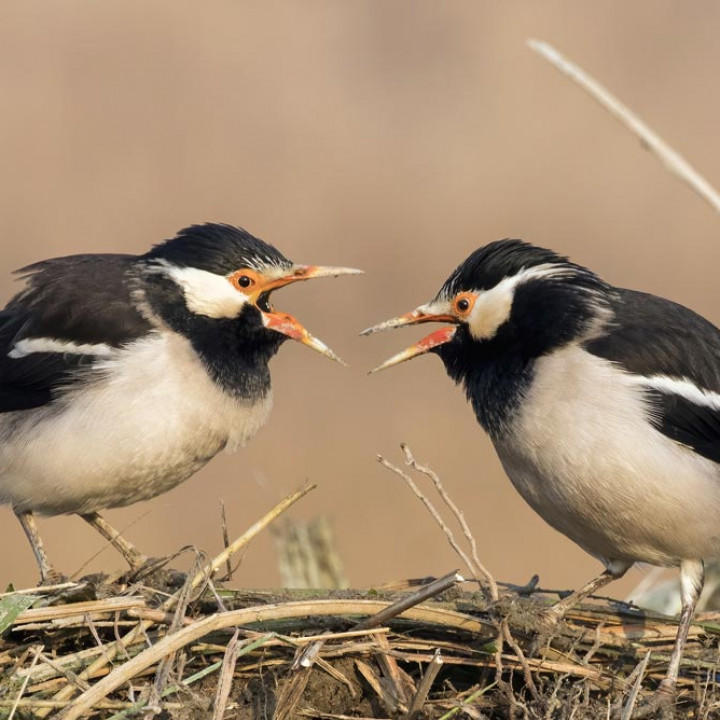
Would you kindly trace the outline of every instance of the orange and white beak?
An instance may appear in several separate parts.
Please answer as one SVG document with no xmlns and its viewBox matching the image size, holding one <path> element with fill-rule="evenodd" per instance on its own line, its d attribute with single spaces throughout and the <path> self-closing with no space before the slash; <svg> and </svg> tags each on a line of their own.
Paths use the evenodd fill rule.
<svg viewBox="0 0 720 720">
<path fill-rule="evenodd" d="M 272 272 L 265 272 L 263 276 L 265 283 L 259 282 L 258 294 L 280 288 L 295 282 L 324 277 L 335 277 L 343 275 L 354 275 L 363 274 L 364 271 L 352 268 L 308 265 L 295 265 L 288 271 L 280 271 L 276 274 Z"/>
<path fill-rule="evenodd" d="M 380 323 L 361 332 L 363 336 L 384 330 L 429 322 L 451 322 L 453 326 L 442 328 L 431 333 L 416 343 L 390 358 L 370 372 L 374 373 L 396 365 L 425 353 L 452 340 L 457 330 L 458 317 L 452 311 L 452 307 L 448 301 L 433 301 L 401 316 Z"/>
<path fill-rule="evenodd" d="M 331 359 L 345 366 L 348 364 L 318 338 L 309 333 L 305 327 L 293 316 L 289 314 L 272 310 L 270 311 L 261 311 L 263 324 L 267 328 L 285 335 L 290 338 L 302 343 Z"/>
<path fill-rule="evenodd" d="M 342 275 L 350 275 L 363 274 L 361 270 L 350 268 L 303 265 L 295 265 L 289 270 L 267 271 L 262 274 L 246 270 L 239 270 L 230 279 L 249 299 L 261 312 L 263 325 L 267 328 L 285 335 L 344 365 L 345 362 L 320 340 L 308 332 L 306 328 L 292 315 L 274 310 L 268 299 L 269 293 L 274 290 L 296 282 L 323 277 L 336 277 Z M 253 283 L 250 288 L 244 289 L 239 280 L 243 277 L 250 277 Z"/>
</svg>

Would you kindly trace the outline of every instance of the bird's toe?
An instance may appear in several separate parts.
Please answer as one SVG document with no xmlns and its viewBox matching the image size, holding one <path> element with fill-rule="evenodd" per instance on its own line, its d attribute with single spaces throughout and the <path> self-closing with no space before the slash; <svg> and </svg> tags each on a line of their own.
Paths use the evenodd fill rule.
<svg viewBox="0 0 720 720">
<path fill-rule="evenodd" d="M 49 565 L 41 569 L 40 580 L 38 584 L 39 587 L 45 587 L 57 585 L 68 582 L 69 578 L 57 570 L 52 566 Z"/>
<path fill-rule="evenodd" d="M 539 613 L 537 619 L 537 630 L 539 634 L 548 635 L 555 631 L 563 617 L 564 613 L 556 609 L 556 605 Z"/>
<path fill-rule="evenodd" d="M 659 720 L 673 720 L 675 715 L 674 711 L 676 698 L 676 686 L 674 681 L 665 678 L 658 688 L 648 700 L 637 707 L 631 716 L 635 720 L 642 720 L 646 718 L 651 718 Z"/>
</svg>

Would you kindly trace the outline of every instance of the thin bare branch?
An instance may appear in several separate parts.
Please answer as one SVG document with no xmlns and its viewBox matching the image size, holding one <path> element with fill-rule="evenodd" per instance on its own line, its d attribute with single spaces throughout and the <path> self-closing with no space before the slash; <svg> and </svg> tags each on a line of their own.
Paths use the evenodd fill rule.
<svg viewBox="0 0 720 720">
<path fill-rule="evenodd" d="M 424 505 L 443 532 L 451 546 L 469 569 L 471 574 L 480 584 L 487 597 L 491 600 L 497 600 L 497 588 L 496 583 L 490 584 L 491 576 L 481 567 L 476 566 L 474 562 L 460 546 L 452 531 L 444 521 L 436 508 L 426 495 L 420 490 L 412 478 L 400 468 L 390 462 L 382 456 L 377 455 L 378 462 L 386 468 L 401 477 L 412 491 Z"/>
<path fill-rule="evenodd" d="M 622 712 L 621 720 L 631 720 L 637 700 L 639 691 L 649 663 L 651 653 L 649 649 L 636 669 L 637 676 L 628 697 L 627 702 Z"/>
<path fill-rule="evenodd" d="M 517 657 L 520 664 L 525 682 L 534 700 L 537 701 L 540 699 L 540 695 L 535 684 L 528 661 L 524 653 L 512 635 L 507 618 L 502 620 L 500 627 L 503 639 L 511 648 Z"/>
<path fill-rule="evenodd" d="M 229 535 L 227 525 L 227 521 L 225 504 L 223 500 L 220 501 L 221 509 L 221 522 L 223 542 L 224 549 L 228 548 L 230 544 Z M 226 581 L 232 580 L 233 570 L 230 557 L 228 556 L 226 563 L 226 573 L 224 577 Z"/>
<path fill-rule="evenodd" d="M 569 60 L 550 44 L 539 40 L 532 39 L 527 42 L 529 47 L 549 62 L 562 73 L 570 78 L 641 140 L 642 145 L 652 152 L 669 173 L 688 185 L 717 211 L 720 212 L 720 195 L 713 187 L 687 160 L 670 146 L 633 112 L 609 91 L 581 68 Z"/>
<path fill-rule="evenodd" d="M 211 561 L 208 574 L 210 576 L 222 566 L 225 562 L 246 545 L 271 523 L 291 506 L 318 486 L 306 482 L 305 484 L 285 498 L 261 519 L 249 528 L 246 532 L 227 547 Z M 197 587 L 203 580 L 206 572 L 201 572 L 193 579 L 192 586 Z"/>
<path fill-rule="evenodd" d="M 419 464 L 415 459 L 408 445 L 401 442 L 401 447 L 406 459 L 406 463 L 418 472 L 430 478 L 440 496 L 455 517 L 462 530 L 463 534 L 470 545 L 472 557 L 476 567 L 480 572 L 488 586 L 490 591 L 490 597 L 491 601 L 497 601 L 499 597 L 497 585 L 493 577 L 480 561 L 477 550 L 477 544 L 463 513 L 450 496 L 439 477 L 431 468 Z"/>
<path fill-rule="evenodd" d="M 29 682 L 30 672 L 26 676 L 22 684 L 8 717 L 8 720 L 12 720 L 19 705 L 23 695 Z M 44 645 L 41 645 L 36 648 L 34 657 L 31 662 L 30 671 L 35 667 L 44 649 Z"/>
<path fill-rule="evenodd" d="M 430 598 L 438 595 L 465 580 L 455 570 L 410 594 L 401 598 L 376 614 L 356 625 L 354 630 L 364 630 L 382 625 L 392 618 Z"/>
</svg>

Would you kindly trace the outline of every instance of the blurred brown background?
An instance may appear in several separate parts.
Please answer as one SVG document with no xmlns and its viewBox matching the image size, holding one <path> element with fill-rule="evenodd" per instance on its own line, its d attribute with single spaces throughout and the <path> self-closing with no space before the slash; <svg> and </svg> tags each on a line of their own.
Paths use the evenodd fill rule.
<svg viewBox="0 0 720 720">
<path fill-rule="evenodd" d="M 713 180 L 720 184 L 719 4 L 648 0 L 629 3 L 425 1 L 167 2 L 11 0 L 0 5 L 0 225 L 3 302 L 16 290 L 8 271 L 44 257 L 82 252 L 140 252 L 191 222 L 215 220 L 241 224 L 297 261 L 362 267 L 368 275 L 307 284 L 276 295 L 276 305 L 295 314 L 351 363 L 346 370 L 291 342 L 272 363 L 276 405 L 271 421 L 245 451 L 219 457 L 189 482 L 151 502 L 108 514 L 147 553 L 161 555 L 190 543 L 215 553 L 221 546 L 219 499 L 226 500 L 231 535 L 238 534 L 306 477 L 320 487 L 291 512 L 298 519 L 330 514 L 351 585 L 448 572 L 458 561 L 440 533 L 404 485 L 375 462 L 377 452 L 400 461 L 399 440 L 440 473 L 476 531 L 482 559 L 499 579 L 524 582 L 537 571 L 544 586 L 574 587 L 599 569 L 598 564 L 539 520 L 516 495 L 461 395 L 433 357 L 370 378 L 365 371 L 415 339 L 418 330 L 359 339 L 358 330 L 429 299 L 452 268 L 480 243 L 515 235 L 569 254 L 615 283 L 664 294 L 720 323 L 717 283 L 720 217 L 662 169 L 628 132 L 524 45 L 528 37 L 546 39 L 597 76 Z M 103 544 L 77 517 L 40 521 L 46 545 L 60 567 L 70 573 Z M 0 507 L 0 586 L 36 582 L 34 559 L 9 509 Z M 236 583 L 271 587 L 279 582 L 271 537 L 267 533 L 247 552 Z M 107 549 L 88 569 L 119 568 L 122 558 Z M 615 593 L 640 579 L 637 573 Z"/>
</svg>

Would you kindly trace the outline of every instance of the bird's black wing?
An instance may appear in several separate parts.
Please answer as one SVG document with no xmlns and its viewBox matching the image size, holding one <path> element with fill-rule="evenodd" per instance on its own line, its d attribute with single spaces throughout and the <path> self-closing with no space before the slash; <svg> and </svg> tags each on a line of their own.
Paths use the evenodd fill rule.
<svg viewBox="0 0 720 720">
<path fill-rule="evenodd" d="M 27 286 L 12 299 L 0 314 L 0 413 L 37 407 L 50 402 L 59 390 L 81 380 L 85 371 L 110 352 L 148 333 L 152 328 L 133 305 L 127 277 L 135 257 L 130 255 L 78 255 L 44 261 L 18 271 L 27 279 Z M 54 345 L 56 350 L 43 351 Z"/>
<path fill-rule="evenodd" d="M 16 311 L 28 315 L 20 337 L 51 337 L 68 340 L 81 344 L 105 343 L 117 347 L 148 332 L 151 326 L 140 314 L 132 301 L 128 277 L 136 257 L 132 255 L 108 254 L 88 254 L 51 259 L 28 266 L 17 272 L 27 281 L 27 286 L 7 304 L 6 311 Z"/>
<path fill-rule="evenodd" d="M 587 343 L 585 348 L 593 354 L 618 364 L 637 377 L 646 394 L 650 405 L 652 422 L 665 436 L 694 449 L 698 454 L 720 463 L 720 339 L 720 331 L 711 323 L 687 308 L 659 297 L 629 290 L 619 290 L 613 305 L 615 320 L 604 335 Z M 657 381 L 666 377 L 670 382 Z"/>
<path fill-rule="evenodd" d="M 716 462 L 720 463 L 720 408 L 702 405 L 678 394 L 648 387 L 645 391 L 651 403 L 653 422 L 660 431 L 668 437 L 691 448 L 700 455 Z"/>
</svg>

